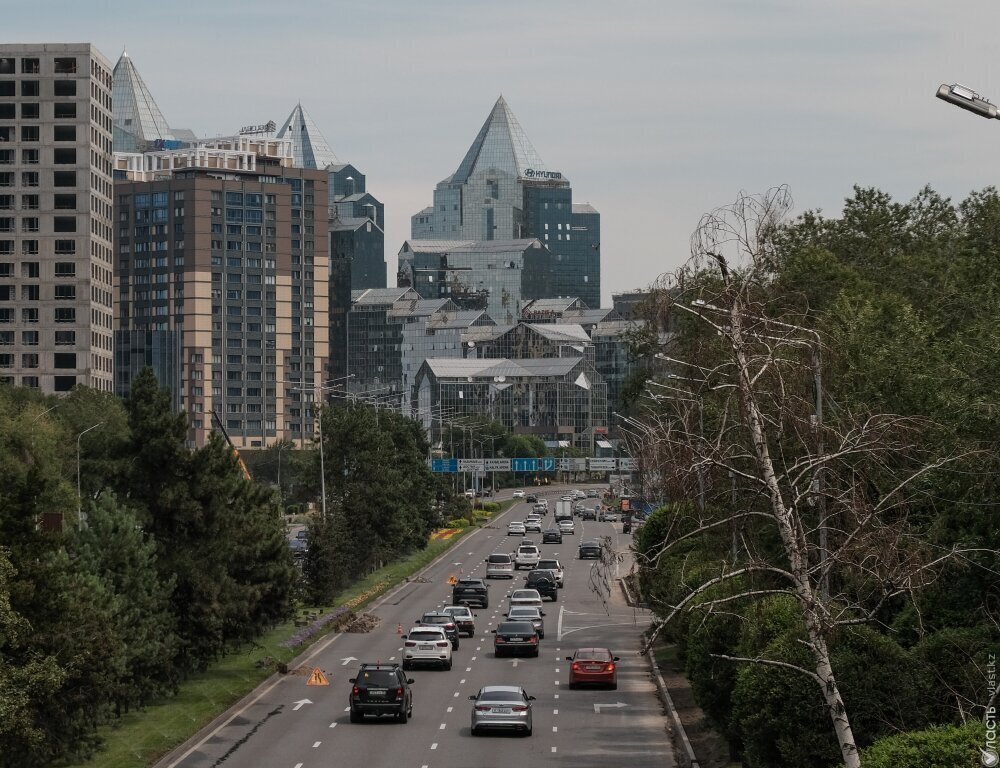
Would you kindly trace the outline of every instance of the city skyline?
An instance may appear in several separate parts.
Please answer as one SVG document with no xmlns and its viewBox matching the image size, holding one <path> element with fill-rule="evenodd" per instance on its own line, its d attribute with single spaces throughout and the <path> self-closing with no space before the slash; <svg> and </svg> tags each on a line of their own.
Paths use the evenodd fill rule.
<svg viewBox="0 0 1000 768">
<path fill-rule="evenodd" d="M 1000 94 L 1000 73 L 990 69 L 991 31 L 1000 13 L 985 2 L 961 1 L 944 8 L 929 2 L 843 3 L 823 8 L 778 1 L 749 6 L 731 1 L 698 8 L 678 3 L 633 2 L 614 9 L 594 2 L 504 5 L 504 17 L 523 21 L 506 27 L 483 6 L 440 1 L 417 7 L 392 1 L 355 9 L 303 1 L 289 14 L 255 2 L 181 3 L 154 14 L 115 1 L 92 7 L 54 0 L 42 26 L 36 8 L 12 9 L 5 20 L 5 37 L 12 42 L 92 42 L 113 62 L 127 49 L 170 124 L 190 128 L 201 137 L 231 133 L 243 125 L 282 120 L 299 101 L 309 111 L 339 159 L 363 167 L 386 205 L 386 260 L 390 265 L 409 232 L 409 216 L 427 204 L 428 190 L 455 168 L 498 96 L 505 96 L 547 166 L 571 174 L 576 199 L 602 211 L 602 304 L 610 305 L 610 294 L 644 286 L 687 259 L 689 237 L 702 213 L 732 201 L 741 189 L 754 192 L 787 182 L 795 200 L 794 215 L 814 208 L 836 217 L 854 185 L 874 186 L 905 202 L 926 184 L 957 200 L 994 182 L 987 160 L 995 150 L 998 126 L 959 112 L 932 97 L 939 83 L 962 82 L 995 101 Z M 249 47 L 247 34 L 263 24 L 283 46 Z"/>
</svg>

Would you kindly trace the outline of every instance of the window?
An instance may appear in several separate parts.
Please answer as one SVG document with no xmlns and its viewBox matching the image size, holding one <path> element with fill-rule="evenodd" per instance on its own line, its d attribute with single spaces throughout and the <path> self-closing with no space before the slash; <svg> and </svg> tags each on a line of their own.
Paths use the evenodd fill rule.
<svg viewBox="0 0 1000 768">
<path fill-rule="evenodd" d="M 37 210 L 39 207 L 39 195 L 35 194 L 26 194 L 21 196 L 21 210 Z"/>
<path fill-rule="evenodd" d="M 76 80 L 56 80 L 54 83 L 54 95 L 58 97 L 63 96 L 76 96 L 77 92 L 77 84 Z M 22 94 L 23 95 L 38 95 L 37 93 L 33 94 Z"/>
<path fill-rule="evenodd" d="M 22 368 L 29 369 L 35 369 L 39 367 L 39 355 L 36 353 L 22 353 Z"/>
<path fill-rule="evenodd" d="M 15 74 L 15 59 L 12 57 L 2 57 L 0 60 L 0 74 Z"/>
<path fill-rule="evenodd" d="M 39 337 L 40 335 L 38 331 L 22 331 L 21 338 L 23 346 L 38 346 L 39 342 Z"/>
<path fill-rule="evenodd" d="M 14 343 L 14 331 L 0 331 L 0 346 L 12 346 Z M 28 333 L 27 331 L 22 333 Z"/>
<path fill-rule="evenodd" d="M 0 217 L 0 232 L 7 232 L 7 233 L 15 231 L 14 222 L 15 221 L 13 217 Z"/>
<path fill-rule="evenodd" d="M 60 278 L 75 277 L 76 273 L 75 264 L 71 262 L 56 262 L 54 265 L 54 276 Z"/>
<path fill-rule="evenodd" d="M 226 205 L 241 206 L 243 205 L 243 194 L 235 192 L 226 192 Z"/>
<path fill-rule="evenodd" d="M 69 353 L 63 352 L 61 353 L 54 353 L 54 367 L 57 369 L 76 369 L 76 354 L 71 352 Z"/>
<path fill-rule="evenodd" d="M 56 216 L 53 220 L 53 228 L 55 232 L 63 233 L 68 232 L 76 232 L 77 228 L 76 217 Z"/>
<path fill-rule="evenodd" d="M 22 226 L 22 231 L 27 232 L 39 232 L 39 217 L 26 217 L 21 220 Z"/>
<path fill-rule="evenodd" d="M 60 323 L 74 323 L 76 320 L 76 312 L 75 308 L 57 307 L 55 309 L 55 322 Z"/>
<path fill-rule="evenodd" d="M 16 150 L 10 149 L 0 149 L 0 164 L 5 165 L 13 165 L 16 157 Z"/>
<path fill-rule="evenodd" d="M 21 285 L 21 295 L 22 301 L 31 301 L 36 302 L 40 300 L 40 286 L 36 284 Z"/>
<path fill-rule="evenodd" d="M 39 252 L 38 240 L 22 240 L 22 255 L 37 255 Z"/>
<path fill-rule="evenodd" d="M 21 58 L 21 70 L 22 74 L 36 74 L 40 73 L 40 60 L 37 58 Z"/>
<path fill-rule="evenodd" d="M 0 172 L 0 187 L 14 187 L 14 180 L 15 176 L 13 172 Z"/>
<path fill-rule="evenodd" d="M 77 156 L 75 148 L 55 148 L 53 151 L 53 160 L 54 164 L 75 164 Z"/>
<path fill-rule="evenodd" d="M 26 102 L 21 104 L 21 115 L 22 119 L 39 119 L 40 115 L 40 107 L 39 103 Z"/>
<path fill-rule="evenodd" d="M 40 160 L 40 150 L 36 149 L 22 149 L 22 164 L 39 164 Z"/>
<path fill-rule="evenodd" d="M 76 384 L 76 376 L 54 376 L 54 390 L 57 392 L 66 392 L 71 391 Z M 25 383 L 29 377 L 24 377 Z M 29 386 L 26 382 L 23 386 Z M 37 379 L 35 385 L 37 388 Z"/>
<path fill-rule="evenodd" d="M 27 125 L 21 127 L 21 140 L 25 142 L 38 142 L 40 139 L 40 128 L 36 125 Z"/>
<path fill-rule="evenodd" d="M 60 103 L 58 102 L 54 104 L 54 115 L 55 119 L 75 119 L 77 115 L 76 103 Z"/>
<path fill-rule="evenodd" d="M 38 279 L 40 275 L 40 267 L 39 262 L 22 262 L 22 278 L 31 279 Z"/>
<path fill-rule="evenodd" d="M 54 197 L 54 208 L 57 210 L 75 210 L 77 206 L 76 195 L 74 194 L 56 194 Z"/>
<path fill-rule="evenodd" d="M 16 119 L 15 103 L 0 103 L 0 119 L 8 120 L 12 120 Z M 0 140 L 5 141 L 11 141 L 10 137 L 13 130 L 11 127 L 2 127 L 0 130 Z"/>
<path fill-rule="evenodd" d="M 12 308 L 0 308 L 0 323 L 10 323 L 14 322 L 14 316 L 15 310 Z"/>
<path fill-rule="evenodd" d="M 22 172 L 21 179 L 22 186 L 29 187 L 35 187 L 39 186 L 39 172 Z"/>
<path fill-rule="evenodd" d="M 0 301 L 14 301 L 16 297 L 15 285 L 0 285 Z"/>
<path fill-rule="evenodd" d="M 6 354 L 0 354 L 0 367 L 5 369 L 14 367 L 14 354 L 4 353 Z"/>
<path fill-rule="evenodd" d="M 54 298 L 57 300 L 69 300 L 71 301 L 76 299 L 76 289 L 74 285 L 56 285 L 54 291 Z"/>
<path fill-rule="evenodd" d="M 58 142 L 65 141 L 76 141 L 76 125 L 55 125 L 53 131 L 53 139 Z"/>
<path fill-rule="evenodd" d="M 54 250 L 56 254 L 74 254 L 76 251 L 76 242 L 73 240 L 61 239 L 55 241 Z"/>
<path fill-rule="evenodd" d="M 28 324 L 39 323 L 39 312 L 38 308 L 22 308 L 21 313 L 21 319 L 22 323 Z"/>
<path fill-rule="evenodd" d="M 36 97 L 40 95 L 40 85 L 38 80 L 25 80 L 21 82 L 21 96 L 34 96 Z"/>
<path fill-rule="evenodd" d="M 0 254 L 12 254 L 14 251 L 14 240 L 0 240 Z M 3 275 L 3 268 L 8 265 L 0 264 L 0 275 Z"/>
<path fill-rule="evenodd" d="M 54 60 L 54 72 L 57 74 L 75 74 L 77 71 L 77 61 L 75 57 L 56 57 Z"/>
<path fill-rule="evenodd" d="M 57 330 L 55 333 L 55 345 L 60 346 L 71 346 L 76 344 L 76 335 L 75 331 L 65 331 Z"/>
<path fill-rule="evenodd" d="M 55 171 L 53 174 L 53 183 L 55 187 L 76 187 L 76 171 Z"/>
</svg>

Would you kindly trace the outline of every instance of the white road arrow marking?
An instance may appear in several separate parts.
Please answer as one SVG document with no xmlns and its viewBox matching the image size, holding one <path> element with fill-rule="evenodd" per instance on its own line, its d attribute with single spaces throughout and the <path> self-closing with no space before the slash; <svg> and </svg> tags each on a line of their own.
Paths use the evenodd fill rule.
<svg viewBox="0 0 1000 768">
<path fill-rule="evenodd" d="M 311 700 L 303 699 L 293 703 L 296 705 L 293 707 L 293 711 L 297 711 L 306 704 L 312 704 Z"/>
<path fill-rule="evenodd" d="M 358 660 L 354 657 L 345 657 L 347 658 L 342 658 L 342 666 L 345 666 L 351 662 Z"/>
<path fill-rule="evenodd" d="M 614 708 L 618 709 L 623 708 L 629 706 L 622 702 L 617 702 L 613 704 L 599 704 L 595 703 L 593 706 L 596 714 L 600 714 L 602 709 Z"/>
<path fill-rule="evenodd" d="M 518 665 L 519 661 L 518 659 L 515 659 L 512 661 L 512 665 L 515 669 Z"/>
</svg>

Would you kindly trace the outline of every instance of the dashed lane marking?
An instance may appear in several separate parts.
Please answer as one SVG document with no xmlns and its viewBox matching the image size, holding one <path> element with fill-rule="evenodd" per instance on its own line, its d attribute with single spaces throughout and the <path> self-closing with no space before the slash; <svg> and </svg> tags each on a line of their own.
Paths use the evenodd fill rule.
<svg viewBox="0 0 1000 768">
<path fill-rule="evenodd" d="M 552 729 L 553 733 L 557 732 L 558 730 L 557 726 L 553 726 Z"/>
<path fill-rule="evenodd" d="M 337 725 L 337 723 L 336 722 L 332 722 L 329 726 L 331 729 L 336 727 Z"/>
<path fill-rule="evenodd" d="M 315 743 L 314 741 L 313 748 L 315 749 L 319 747 L 320 746 L 322 742 L 320 741 L 316 741 Z"/>
<path fill-rule="evenodd" d="M 553 715 L 558 715 L 559 711 L 558 709 L 554 709 L 553 711 Z"/>
<path fill-rule="evenodd" d="M 446 711 L 449 713 L 450 713 L 453 711 L 453 707 L 452 706 L 448 706 Z"/>
<path fill-rule="evenodd" d="M 430 748 L 432 750 L 436 750 L 438 746 L 438 743 L 432 743 L 432 744 Z"/>
<path fill-rule="evenodd" d="M 455 692 L 453 695 L 453 697 L 459 697 L 460 693 L 459 692 Z"/>
<path fill-rule="evenodd" d="M 554 746 L 550 748 L 552 753 L 556 753 L 557 751 L 557 747 Z"/>
<path fill-rule="evenodd" d="M 465 679 L 461 679 L 460 681 L 460 685 L 464 685 L 466 681 Z"/>
</svg>

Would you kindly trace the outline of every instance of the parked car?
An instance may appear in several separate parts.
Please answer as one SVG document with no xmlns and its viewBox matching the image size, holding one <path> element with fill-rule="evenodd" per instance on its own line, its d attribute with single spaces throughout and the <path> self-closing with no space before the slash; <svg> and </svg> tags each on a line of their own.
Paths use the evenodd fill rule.
<svg viewBox="0 0 1000 768">
<path fill-rule="evenodd" d="M 525 498 L 525 492 L 521 489 L 513 491 L 512 498 L 521 499 Z"/>
<path fill-rule="evenodd" d="M 529 737 L 532 733 L 532 701 L 536 698 L 528 695 L 520 686 L 497 685 L 485 686 L 475 695 L 469 697 L 473 702 L 471 718 L 471 734 L 476 736 L 486 729 L 512 730 L 523 733 Z"/>
<path fill-rule="evenodd" d="M 452 590 L 451 603 L 469 605 L 474 604 L 482 608 L 489 608 L 489 586 L 483 579 L 459 579 L 453 586 Z"/>
<path fill-rule="evenodd" d="M 557 586 L 561 588 L 564 586 L 564 571 L 559 560 L 554 558 L 550 559 L 540 559 L 537 568 L 539 570 L 547 570 L 553 572 L 556 578 Z"/>
<path fill-rule="evenodd" d="M 513 559 L 509 554 L 501 553 L 493 553 L 488 556 L 485 561 L 487 565 L 486 578 L 513 578 L 515 569 Z"/>
<path fill-rule="evenodd" d="M 616 663 L 620 658 L 612 655 L 608 648 L 580 648 L 571 656 L 565 658 L 571 662 L 569 673 L 569 688 L 574 688 L 581 684 L 600 684 L 608 686 L 612 689 L 617 689 L 617 670 Z"/>
<path fill-rule="evenodd" d="M 525 588 L 537 590 L 540 596 L 543 598 L 547 597 L 554 601 L 558 600 L 558 586 L 555 574 L 551 571 L 534 569 L 525 577 Z"/>
<path fill-rule="evenodd" d="M 442 628 L 452 644 L 454 650 L 458 650 L 460 645 L 460 640 L 458 627 L 454 619 L 451 615 L 441 611 L 426 612 L 417 622 L 417 626 L 436 626 Z"/>
<path fill-rule="evenodd" d="M 512 591 L 509 600 L 509 607 L 524 606 L 543 608 L 541 596 L 537 590 L 532 588 L 525 588 Z"/>
<path fill-rule="evenodd" d="M 517 550 L 515 555 L 514 564 L 515 569 L 526 568 L 535 568 L 540 558 L 539 552 L 536 546 L 522 544 Z"/>
<path fill-rule="evenodd" d="M 476 631 L 475 624 L 475 616 L 467 605 L 452 605 L 443 607 L 442 611 L 450 615 L 456 624 L 460 634 L 465 634 L 469 637 L 473 637 Z"/>
<path fill-rule="evenodd" d="M 452 666 L 452 644 L 442 627 L 434 626 L 418 626 L 413 628 L 406 634 L 402 636 L 404 642 L 402 668 L 407 671 L 415 664 L 428 664 L 438 666 L 446 670 L 450 670 Z"/>
<path fill-rule="evenodd" d="M 525 532 L 534 531 L 541 533 L 542 529 L 541 524 L 541 518 L 536 516 L 529 516 L 524 521 Z"/>
<path fill-rule="evenodd" d="M 500 623 L 494 632 L 494 651 L 496 657 L 517 654 L 521 654 L 538 657 L 539 652 L 539 637 L 531 621 L 506 621 Z"/>
<path fill-rule="evenodd" d="M 600 559 L 602 547 L 601 543 L 597 540 L 588 540 L 580 543 L 578 550 L 578 559 Z"/>
<path fill-rule="evenodd" d="M 564 535 L 575 535 L 575 524 L 573 520 L 567 518 L 559 521 L 558 525 L 560 532 Z"/>
<path fill-rule="evenodd" d="M 544 639 L 544 612 L 539 608 L 524 606 L 510 608 L 505 617 L 511 621 L 530 621 L 534 627 L 540 639 Z"/>
<path fill-rule="evenodd" d="M 542 544 L 553 543 L 562 544 L 562 531 L 558 528 L 549 528 L 542 532 Z"/>
<path fill-rule="evenodd" d="M 362 663 L 355 677 L 349 678 L 352 688 L 349 696 L 350 718 L 351 723 L 360 722 L 368 713 L 380 717 L 384 715 L 393 715 L 399 722 L 404 723 L 412 716 L 413 698 L 410 687 L 415 681 L 406 677 L 397 664 L 379 664 Z"/>
<path fill-rule="evenodd" d="M 519 535 L 523 536 L 526 532 L 524 523 L 520 521 L 513 521 L 507 524 L 507 535 Z"/>
</svg>

